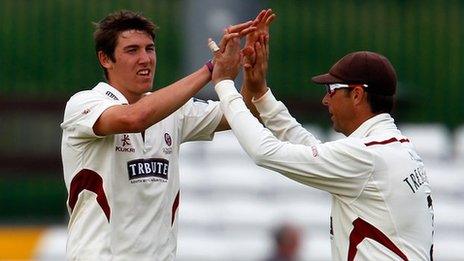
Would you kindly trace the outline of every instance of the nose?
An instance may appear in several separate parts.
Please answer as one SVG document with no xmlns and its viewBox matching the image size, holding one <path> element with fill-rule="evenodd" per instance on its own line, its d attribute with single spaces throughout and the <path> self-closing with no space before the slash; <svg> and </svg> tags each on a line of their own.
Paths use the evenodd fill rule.
<svg viewBox="0 0 464 261">
<path fill-rule="evenodd" d="M 322 100 L 322 104 L 325 106 L 328 106 L 329 95 L 330 94 L 326 93 L 323 98 Z"/>
<path fill-rule="evenodd" d="M 151 58 L 150 52 L 149 54 L 146 50 L 143 50 L 140 55 L 139 59 L 139 63 L 142 64 L 148 64 L 150 62 Z"/>
</svg>

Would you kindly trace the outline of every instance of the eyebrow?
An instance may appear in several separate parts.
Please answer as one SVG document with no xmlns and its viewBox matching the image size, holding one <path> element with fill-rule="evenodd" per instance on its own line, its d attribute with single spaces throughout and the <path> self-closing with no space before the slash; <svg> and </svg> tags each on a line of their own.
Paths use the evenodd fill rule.
<svg viewBox="0 0 464 261">
<path fill-rule="evenodd" d="M 132 44 L 134 45 L 130 45 L 123 47 L 123 50 L 126 50 L 134 48 L 139 48 L 140 46 L 141 45 Z M 153 47 L 156 45 L 153 43 L 146 45 L 145 48 L 148 47 Z"/>
</svg>

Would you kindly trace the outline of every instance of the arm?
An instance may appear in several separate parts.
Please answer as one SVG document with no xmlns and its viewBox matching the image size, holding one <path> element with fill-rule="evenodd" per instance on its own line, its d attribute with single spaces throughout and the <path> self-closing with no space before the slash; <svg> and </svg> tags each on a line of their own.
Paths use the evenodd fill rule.
<svg viewBox="0 0 464 261">
<path fill-rule="evenodd" d="M 178 109 L 184 104 L 197 92 L 210 81 L 210 73 L 206 66 L 204 66 L 192 74 L 166 87 L 149 94 L 133 104 L 112 106 L 103 112 L 93 127 L 94 133 L 100 136 L 122 133 L 139 132 L 143 131 L 152 125 L 160 121 Z M 232 39 L 236 39 L 245 35 L 255 29 L 252 25 L 253 21 L 248 22 L 232 26 L 227 29 L 221 41 L 224 45 Z"/>
<path fill-rule="evenodd" d="M 236 90 L 233 81 L 234 77 L 230 77 L 229 71 L 239 67 L 233 64 L 235 57 L 235 47 L 228 44 L 224 54 L 217 54 L 217 58 L 222 62 L 216 64 L 212 79 L 221 102 L 221 107 L 234 133 L 242 147 L 256 164 L 278 172 L 301 183 L 336 194 L 345 195 L 353 197 L 357 196 L 372 173 L 373 167 L 372 155 L 366 150 L 362 142 L 354 140 L 346 140 L 324 144 L 312 144 L 308 146 L 300 144 L 293 144 L 279 140 L 254 117 L 246 107 L 241 95 Z"/>
<path fill-rule="evenodd" d="M 276 100 L 271 91 L 269 90 L 257 100 L 253 100 L 254 105 L 260 113 L 260 117 L 267 128 L 281 141 L 288 141 L 294 144 L 301 144 L 310 146 L 321 143 L 320 140 L 307 130 L 291 116 L 287 108 L 282 102 Z"/>
<path fill-rule="evenodd" d="M 273 170 L 301 183 L 336 194 L 356 197 L 363 188 L 373 169 L 373 160 L 371 155 L 365 150 L 362 142 L 354 140 L 345 140 L 330 143 L 306 145 L 289 143 L 280 141 L 267 129 L 262 126 L 246 107 L 241 96 L 236 90 L 232 81 L 226 80 L 216 84 L 215 88 L 221 101 L 221 107 L 234 133 L 242 147 L 257 165 Z"/>
<path fill-rule="evenodd" d="M 265 35 L 261 35 L 259 39 L 254 44 L 254 49 L 253 54 L 254 64 L 244 68 L 245 74 L 245 83 L 241 91 L 244 101 L 248 108 L 252 108 L 256 111 L 253 115 L 259 115 L 258 119 L 261 119 L 265 126 L 273 132 L 279 140 L 288 141 L 297 144 L 304 144 L 309 145 L 321 142 L 305 129 L 291 116 L 284 104 L 276 100 L 267 86 L 265 78 L 268 66 L 269 52 L 269 37 Z"/>
<path fill-rule="evenodd" d="M 172 113 L 184 104 L 191 97 L 210 81 L 210 71 L 205 66 L 192 74 L 164 88 L 158 90 L 144 97 L 135 103 L 128 105 L 120 105 L 111 107 L 103 112 L 93 127 L 95 134 L 102 136 L 120 133 L 142 132 L 150 126 L 160 121 Z"/>
</svg>

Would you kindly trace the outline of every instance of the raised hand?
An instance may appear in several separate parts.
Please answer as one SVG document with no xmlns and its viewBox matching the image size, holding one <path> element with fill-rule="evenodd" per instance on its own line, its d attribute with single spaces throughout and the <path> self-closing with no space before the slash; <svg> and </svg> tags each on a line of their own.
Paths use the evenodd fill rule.
<svg viewBox="0 0 464 261">
<path fill-rule="evenodd" d="M 254 27 L 255 21 L 249 21 L 235 25 L 231 25 L 224 30 L 223 38 L 222 36 L 219 46 L 219 50 L 223 53 L 228 42 L 230 40 L 234 38 L 241 38 L 246 35 L 248 35 L 253 32 L 256 31 L 257 27 L 255 25 Z"/>
<path fill-rule="evenodd" d="M 238 74 L 241 63 L 240 42 L 240 38 L 248 34 L 253 32 L 257 29 L 254 25 L 254 21 L 249 21 L 247 22 L 230 26 L 224 30 L 224 34 L 220 42 L 218 50 L 214 51 L 214 68 L 212 76 L 212 80 L 215 84 L 220 81 L 226 79 L 234 80 Z M 209 46 L 212 40 L 209 38 Z"/>
<path fill-rule="evenodd" d="M 263 34 L 258 37 L 256 43 L 255 41 L 253 50 L 247 49 L 242 50 L 243 60 L 247 59 L 251 59 L 250 56 L 252 56 L 255 61 L 253 66 L 244 67 L 244 86 L 241 88 L 246 88 L 249 93 L 253 96 L 257 98 L 262 96 L 267 90 L 266 76 L 268 68 L 269 48 L 269 35 Z"/>
<path fill-rule="evenodd" d="M 263 34 L 269 37 L 269 27 L 272 21 L 276 18 L 276 14 L 270 9 L 262 10 L 253 21 L 253 25 L 257 29 L 247 35 L 246 39 L 245 48 L 241 51 L 247 54 L 243 61 L 243 65 L 245 69 L 249 68 L 254 66 L 255 62 L 255 56 L 254 52 L 255 44 Z"/>
</svg>

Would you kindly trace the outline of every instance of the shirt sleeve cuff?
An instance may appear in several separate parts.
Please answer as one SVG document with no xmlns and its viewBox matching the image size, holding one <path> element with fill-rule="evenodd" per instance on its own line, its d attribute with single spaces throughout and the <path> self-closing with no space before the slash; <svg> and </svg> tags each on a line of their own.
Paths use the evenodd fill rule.
<svg viewBox="0 0 464 261">
<path fill-rule="evenodd" d="M 268 91 L 262 96 L 258 99 L 252 99 L 252 101 L 255 106 L 260 113 L 268 113 L 272 111 L 279 104 L 278 102 L 272 93 L 271 89 L 269 88 L 268 87 Z"/>
<path fill-rule="evenodd" d="M 233 80 L 222 80 L 215 85 L 215 89 L 219 97 L 221 101 L 222 100 L 227 97 L 230 96 L 238 94 L 237 88 L 236 90 Z"/>
</svg>

